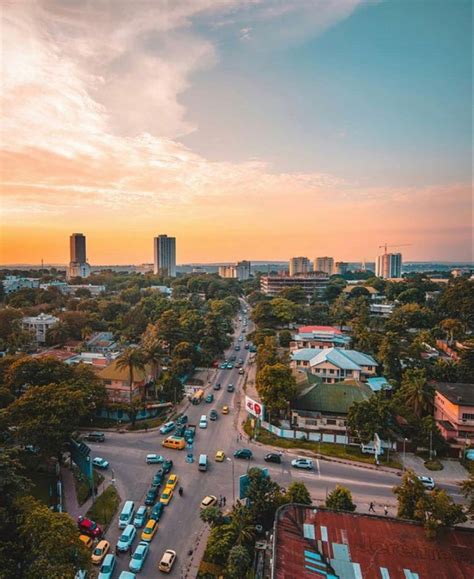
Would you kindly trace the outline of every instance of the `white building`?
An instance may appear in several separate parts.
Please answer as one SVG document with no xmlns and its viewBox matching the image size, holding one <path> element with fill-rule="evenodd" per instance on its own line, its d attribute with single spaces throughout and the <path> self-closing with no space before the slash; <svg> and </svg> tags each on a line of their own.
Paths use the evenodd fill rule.
<svg viewBox="0 0 474 579">
<path fill-rule="evenodd" d="M 324 256 L 326 257 L 319 257 L 315 258 L 314 263 L 314 272 L 323 272 L 329 275 L 329 276 L 333 275 L 334 271 L 334 259 L 331 257 Z"/>
<path fill-rule="evenodd" d="M 37 342 L 40 343 L 45 343 L 47 331 L 54 326 L 59 322 L 59 318 L 45 313 L 42 313 L 37 316 L 33 317 L 24 317 L 22 320 L 22 325 L 24 329 L 33 333 Z"/>
<path fill-rule="evenodd" d="M 299 257 L 294 257 L 289 260 L 289 275 L 294 276 L 300 274 L 306 274 L 310 272 L 311 268 L 310 260 L 306 257 L 301 256 Z"/>
<path fill-rule="evenodd" d="M 172 277 L 176 277 L 176 237 L 168 237 L 165 233 L 154 238 L 154 273 L 158 275 L 164 275 Z"/>
<path fill-rule="evenodd" d="M 378 303 L 370 303 L 370 314 L 375 316 L 388 318 L 392 314 L 395 308 L 395 304 L 391 303 L 384 304 Z"/>
<path fill-rule="evenodd" d="M 402 257 L 402 253 L 385 253 L 377 257 L 376 275 L 385 279 L 399 278 L 401 277 Z"/>
<path fill-rule="evenodd" d="M 219 276 L 223 278 L 233 278 L 242 281 L 246 280 L 250 278 L 251 262 L 243 260 L 245 261 L 236 262 L 238 263 L 234 265 L 225 265 L 219 266 L 218 271 Z"/>
<path fill-rule="evenodd" d="M 22 289 L 30 289 L 39 287 L 39 279 L 14 276 L 7 276 L 3 281 L 3 285 L 5 293 L 9 294 Z"/>
</svg>

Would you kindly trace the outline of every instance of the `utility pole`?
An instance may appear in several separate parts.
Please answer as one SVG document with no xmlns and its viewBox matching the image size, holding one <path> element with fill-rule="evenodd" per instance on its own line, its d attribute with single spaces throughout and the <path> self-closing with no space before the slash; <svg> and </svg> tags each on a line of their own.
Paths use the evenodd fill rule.
<svg viewBox="0 0 474 579">
<path fill-rule="evenodd" d="M 430 440 L 429 457 L 431 461 L 432 459 L 432 430 L 430 430 Z"/>
</svg>

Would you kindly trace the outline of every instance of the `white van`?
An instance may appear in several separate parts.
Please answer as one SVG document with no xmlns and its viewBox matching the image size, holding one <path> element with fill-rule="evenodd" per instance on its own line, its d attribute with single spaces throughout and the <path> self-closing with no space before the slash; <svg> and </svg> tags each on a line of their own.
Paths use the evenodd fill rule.
<svg viewBox="0 0 474 579">
<path fill-rule="evenodd" d="M 208 423 L 206 415 L 202 415 L 199 422 L 199 427 L 205 429 L 203 428 L 207 428 Z"/>
<path fill-rule="evenodd" d="M 368 443 L 370 444 L 361 444 L 361 452 L 364 454 L 370 454 L 375 455 L 376 453 L 376 449 L 374 444 L 372 443 Z M 384 452 L 383 448 L 380 448 L 380 453 L 378 454 L 383 456 Z"/>
<path fill-rule="evenodd" d="M 127 525 L 131 524 L 134 516 L 135 510 L 135 505 L 133 501 L 126 501 L 120 515 L 119 519 L 119 523 L 118 525 L 120 529 L 126 529 Z"/>
<path fill-rule="evenodd" d="M 201 471 L 207 471 L 208 467 L 208 458 L 206 454 L 201 454 L 199 458 L 198 469 Z"/>
</svg>

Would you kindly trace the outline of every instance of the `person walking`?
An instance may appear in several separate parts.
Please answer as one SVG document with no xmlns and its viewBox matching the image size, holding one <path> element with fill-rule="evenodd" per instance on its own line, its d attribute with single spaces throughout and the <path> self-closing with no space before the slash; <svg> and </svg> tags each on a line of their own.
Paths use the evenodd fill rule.
<svg viewBox="0 0 474 579">
<path fill-rule="evenodd" d="M 372 512 L 375 513 L 374 505 L 375 504 L 371 501 L 369 505 L 369 507 L 368 512 Z"/>
<path fill-rule="evenodd" d="M 226 504 L 226 497 L 224 496 L 222 500 L 223 500 L 223 506 L 227 505 Z"/>
<path fill-rule="evenodd" d="M 384 512 L 385 516 L 387 516 L 389 511 L 388 507 L 386 504 L 384 507 Z"/>
</svg>

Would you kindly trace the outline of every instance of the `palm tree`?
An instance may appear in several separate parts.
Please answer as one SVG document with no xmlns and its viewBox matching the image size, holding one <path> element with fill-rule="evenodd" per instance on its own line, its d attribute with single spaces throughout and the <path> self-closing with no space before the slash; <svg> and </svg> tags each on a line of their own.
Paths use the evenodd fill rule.
<svg viewBox="0 0 474 579">
<path fill-rule="evenodd" d="M 446 332 L 448 344 L 453 344 L 455 337 L 460 335 L 463 331 L 463 324 L 457 319 L 448 318 L 441 321 L 440 326 L 442 330 Z"/>
<path fill-rule="evenodd" d="M 144 346 L 143 351 L 145 363 L 149 363 L 151 368 L 151 373 L 154 384 L 155 390 L 155 398 L 157 398 L 157 379 L 161 373 L 162 360 L 165 354 L 165 352 L 161 344 L 158 340 L 149 340 Z"/>
<path fill-rule="evenodd" d="M 255 535 L 255 526 L 253 523 L 252 516 L 247 507 L 244 506 L 239 503 L 233 507 L 232 516 L 232 521 L 231 525 L 236 533 L 236 545 L 247 545 L 252 543 Z"/>
<path fill-rule="evenodd" d="M 145 357 L 142 349 L 134 347 L 128 347 L 123 352 L 116 360 L 116 367 L 119 369 L 128 369 L 129 375 L 129 393 L 130 398 L 129 400 L 131 409 L 133 405 L 133 393 L 134 371 L 137 370 L 144 370 L 145 366 Z"/>
<path fill-rule="evenodd" d="M 420 417 L 428 412 L 431 408 L 433 404 L 433 388 L 427 383 L 425 371 L 417 369 L 418 370 L 407 370 L 404 374 L 402 385 L 402 390 L 404 395 L 405 403 L 412 408 L 416 416 Z"/>
</svg>

